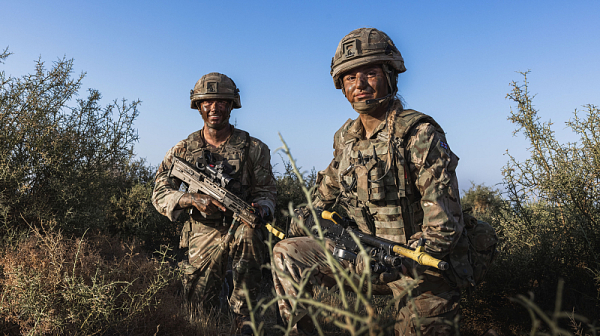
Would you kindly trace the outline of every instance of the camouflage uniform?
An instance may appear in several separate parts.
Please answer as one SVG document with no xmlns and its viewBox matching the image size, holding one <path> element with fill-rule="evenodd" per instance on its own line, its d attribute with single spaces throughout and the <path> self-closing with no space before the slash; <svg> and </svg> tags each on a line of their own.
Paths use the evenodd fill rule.
<svg viewBox="0 0 600 336">
<path fill-rule="evenodd" d="M 259 140 L 250 136 L 246 131 L 234 129 L 228 140 L 217 148 L 206 143 L 201 130 L 191 134 L 168 151 L 158 170 L 153 195 L 153 204 L 160 213 L 175 221 L 183 209 L 177 208 L 178 201 L 185 192 L 179 190 L 181 181 L 168 177 L 168 172 L 174 156 L 180 157 L 193 164 L 202 156 L 205 150 L 209 150 L 217 161 L 226 161 L 233 170 L 229 175 L 241 181 L 241 189 L 231 191 L 248 202 L 266 206 L 272 214 L 275 206 L 276 184 L 271 168 L 269 148 Z M 180 248 L 188 248 L 187 259 L 181 263 L 185 277 L 184 285 L 188 299 L 203 303 L 205 307 L 219 307 L 219 294 L 221 290 L 228 261 L 227 257 L 216 260 L 210 260 L 211 252 L 216 249 L 227 232 L 232 221 L 230 212 L 207 215 L 193 208 L 190 214 L 190 220 L 185 222 L 182 232 Z M 246 225 L 239 225 L 229 249 L 232 263 L 234 290 L 229 304 L 235 313 L 248 316 L 248 308 L 241 284 L 245 282 L 250 293 L 251 301 L 256 302 L 261 276 L 261 268 L 266 254 L 262 230 L 252 229 Z"/>
<path fill-rule="evenodd" d="M 452 321 L 459 312 L 460 291 L 459 286 L 470 279 L 471 271 L 467 256 L 468 241 L 463 231 L 464 227 L 455 168 L 459 158 L 452 153 L 446 141 L 444 132 L 432 118 L 412 110 L 403 110 L 399 100 L 393 99 L 388 112 L 388 119 L 381 122 L 368 139 L 364 139 L 361 120 L 348 120 L 334 136 L 334 159 L 326 169 L 318 173 L 315 205 L 328 210 L 338 199 L 358 225 L 361 231 L 391 240 L 415 246 L 418 238 L 423 237 L 427 240 L 425 250 L 434 257 L 449 261 L 453 267 L 447 274 L 420 266 L 416 268 L 422 279 L 412 292 L 413 302 L 403 298 L 398 301 L 398 318 L 394 329 L 397 335 L 416 335 L 414 310 L 418 312 L 422 335 L 444 334 L 449 335 L 454 332 Z M 322 250 L 310 237 L 300 237 L 283 240 L 274 247 L 274 266 L 288 275 L 297 283 L 301 281 L 303 271 L 315 265 L 316 269 L 310 276 L 310 284 L 330 286 L 335 283 Z M 407 276 L 375 289 L 375 294 L 392 294 L 398 297 L 406 285 Z M 280 295 L 297 295 L 294 286 L 283 277 L 274 274 L 275 290 Z M 298 315 L 292 316 L 290 303 L 280 299 L 279 307 L 284 319 L 299 319 L 307 312 L 300 310 Z M 295 235 L 302 234 L 297 227 L 291 234 Z M 394 136 L 390 140 L 390 127 L 395 129 L 391 132 Z M 396 151 L 396 156 L 389 156 L 391 151 Z M 334 245 L 328 242 L 331 252 Z M 394 160 L 388 167 L 390 157 Z"/>
</svg>

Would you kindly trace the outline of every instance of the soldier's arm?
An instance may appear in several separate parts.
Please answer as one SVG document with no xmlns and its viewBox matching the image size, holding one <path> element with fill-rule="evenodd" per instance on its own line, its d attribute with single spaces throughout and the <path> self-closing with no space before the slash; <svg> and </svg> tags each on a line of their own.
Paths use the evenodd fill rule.
<svg viewBox="0 0 600 336">
<path fill-rule="evenodd" d="M 269 209 L 270 214 L 274 214 L 276 198 L 277 194 L 276 181 L 272 171 L 272 167 L 270 161 L 270 151 L 267 145 L 252 137 L 249 152 L 249 171 L 251 179 L 250 184 L 250 197 L 251 203 L 255 203 Z"/>
<path fill-rule="evenodd" d="M 408 144 L 411 175 L 417 189 L 421 195 L 421 205 L 424 212 L 422 230 L 422 236 L 427 239 L 426 252 L 439 259 L 450 253 L 460 237 L 464 226 L 462 216 L 458 186 L 455 170 L 458 163 L 458 157 L 451 151 L 443 133 L 439 132 L 430 124 L 420 124 L 415 130 L 411 136 Z M 419 238 L 416 234 L 412 239 Z"/>
<path fill-rule="evenodd" d="M 314 197 L 314 206 L 323 209 L 329 209 L 334 203 L 340 192 L 339 175 L 339 171 L 338 167 L 339 163 L 339 158 L 342 150 L 338 142 L 338 133 L 334 137 L 334 145 L 333 143 L 334 150 L 333 154 L 334 158 L 325 170 L 319 171 L 317 175 L 316 186 L 317 186 L 313 195 Z"/>
<path fill-rule="evenodd" d="M 168 177 L 169 170 L 173 161 L 173 157 L 176 156 L 181 157 L 186 150 L 184 141 L 181 141 L 167 152 L 157 171 L 155 178 L 155 184 L 152 196 L 152 202 L 156 209 L 162 214 L 168 217 L 171 221 L 175 221 L 183 210 L 183 209 L 178 206 L 179 201 L 184 194 L 185 193 L 179 190 L 181 183 L 179 179 Z"/>
</svg>

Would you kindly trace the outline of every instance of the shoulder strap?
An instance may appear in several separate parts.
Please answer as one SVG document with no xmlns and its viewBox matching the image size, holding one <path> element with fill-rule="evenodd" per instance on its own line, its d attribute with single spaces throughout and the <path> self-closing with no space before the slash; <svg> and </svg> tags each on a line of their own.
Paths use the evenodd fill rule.
<svg viewBox="0 0 600 336">
<path fill-rule="evenodd" d="M 234 128 L 233 133 L 227 145 L 227 146 L 243 150 L 244 153 L 242 161 L 240 163 L 240 169 L 244 175 L 246 163 L 249 159 L 249 149 L 251 141 L 249 133 L 240 129 Z"/>
<path fill-rule="evenodd" d="M 333 142 L 338 144 L 339 149 L 340 149 L 346 146 L 346 142 L 348 142 L 350 138 L 348 136 L 347 138 L 348 130 L 351 126 L 353 121 L 355 120 L 349 118 L 335 134 L 334 137 L 337 141 Z"/>
<path fill-rule="evenodd" d="M 443 132 L 443 130 L 439 124 L 430 116 L 426 114 L 414 110 L 408 109 L 410 110 L 402 110 L 397 116 L 395 121 L 396 125 L 394 132 L 394 135 L 398 140 L 403 145 L 406 140 L 407 135 L 413 130 L 416 125 L 426 122 L 435 126 L 439 131 Z"/>
</svg>

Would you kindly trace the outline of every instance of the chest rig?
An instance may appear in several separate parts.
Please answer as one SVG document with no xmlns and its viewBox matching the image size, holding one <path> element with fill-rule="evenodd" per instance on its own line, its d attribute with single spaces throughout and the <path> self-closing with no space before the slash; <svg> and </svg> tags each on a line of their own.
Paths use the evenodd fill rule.
<svg viewBox="0 0 600 336">
<path fill-rule="evenodd" d="M 186 161 L 195 165 L 198 163 L 203 164 L 210 163 L 216 166 L 224 167 L 224 172 L 232 178 L 242 183 L 233 184 L 228 189 L 243 200 L 248 201 L 250 194 L 249 178 L 247 173 L 246 164 L 248 160 L 250 143 L 250 137 L 247 132 L 234 128 L 233 132 L 229 139 L 222 145 L 217 148 L 208 145 L 202 135 L 200 130 L 189 135 L 186 141 L 187 145 L 186 151 L 183 157 Z M 200 221 L 204 224 L 212 222 L 216 224 L 223 222 L 227 226 L 232 221 L 228 218 L 225 218 L 221 212 L 210 215 L 206 215 L 194 209 L 191 213 L 192 219 Z"/>
<path fill-rule="evenodd" d="M 338 134 L 338 162 L 338 180 L 341 187 L 342 197 L 350 216 L 355 220 L 361 231 L 400 243 L 406 243 L 409 237 L 419 231 L 424 216 L 419 202 L 420 195 L 411 182 L 406 150 L 407 135 L 417 124 L 425 122 L 430 123 L 440 130 L 439 126 L 431 117 L 413 110 L 404 110 L 400 108 L 395 114 L 393 135 L 389 135 L 389 125 L 378 131 L 375 138 L 363 139 L 356 133 L 358 120 L 354 121 L 350 120 L 341 128 Z"/>
</svg>

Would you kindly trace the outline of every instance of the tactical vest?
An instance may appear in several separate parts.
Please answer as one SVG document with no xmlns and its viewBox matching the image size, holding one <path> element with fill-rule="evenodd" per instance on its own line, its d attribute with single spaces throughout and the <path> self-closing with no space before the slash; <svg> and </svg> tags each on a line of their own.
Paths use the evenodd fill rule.
<svg viewBox="0 0 600 336">
<path fill-rule="evenodd" d="M 443 132 L 442 128 L 429 116 L 413 110 L 398 110 L 395 121 L 395 127 L 391 146 L 389 146 L 389 136 L 387 127 L 378 133 L 375 139 L 359 139 L 347 133 L 352 124 L 352 120 L 348 120 L 336 135 L 338 142 L 338 152 L 341 152 L 336 159 L 339 173 L 338 179 L 349 214 L 355 220 L 362 231 L 371 234 L 393 241 L 406 244 L 408 237 L 421 230 L 420 225 L 423 219 L 423 212 L 420 205 L 420 193 L 414 189 L 408 169 L 406 143 L 408 134 L 417 124 L 426 122 L 432 124 L 438 131 Z M 391 156 L 393 161 L 388 169 L 388 161 Z"/>
<path fill-rule="evenodd" d="M 211 148 L 211 155 L 216 162 L 222 162 L 228 169 L 228 175 L 242 182 L 240 187 L 229 190 L 247 202 L 250 195 L 250 186 L 246 184 L 251 180 L 246 175 L 245 166 L 249 156 L 250 138 L 249 133 L 234 128 L 232 135 L 226 142 L 217 149 Z M 205 151 L 209 149 L 202 135 L 200 130 L 189 135 L 186 141 L 187 146 L 184 159 L 190 163 L 194 164 L 203 158 Z M 199 221 L 206 225 L 223 223 L 223 225 L 228 225 L 232 221 L 228 218 L 224 218 L 223 213 L 219 212 L 212 215 L 201 214 L 197 209 L 192 208 L 191 216 L 194 220 Z"/>
</svg>

